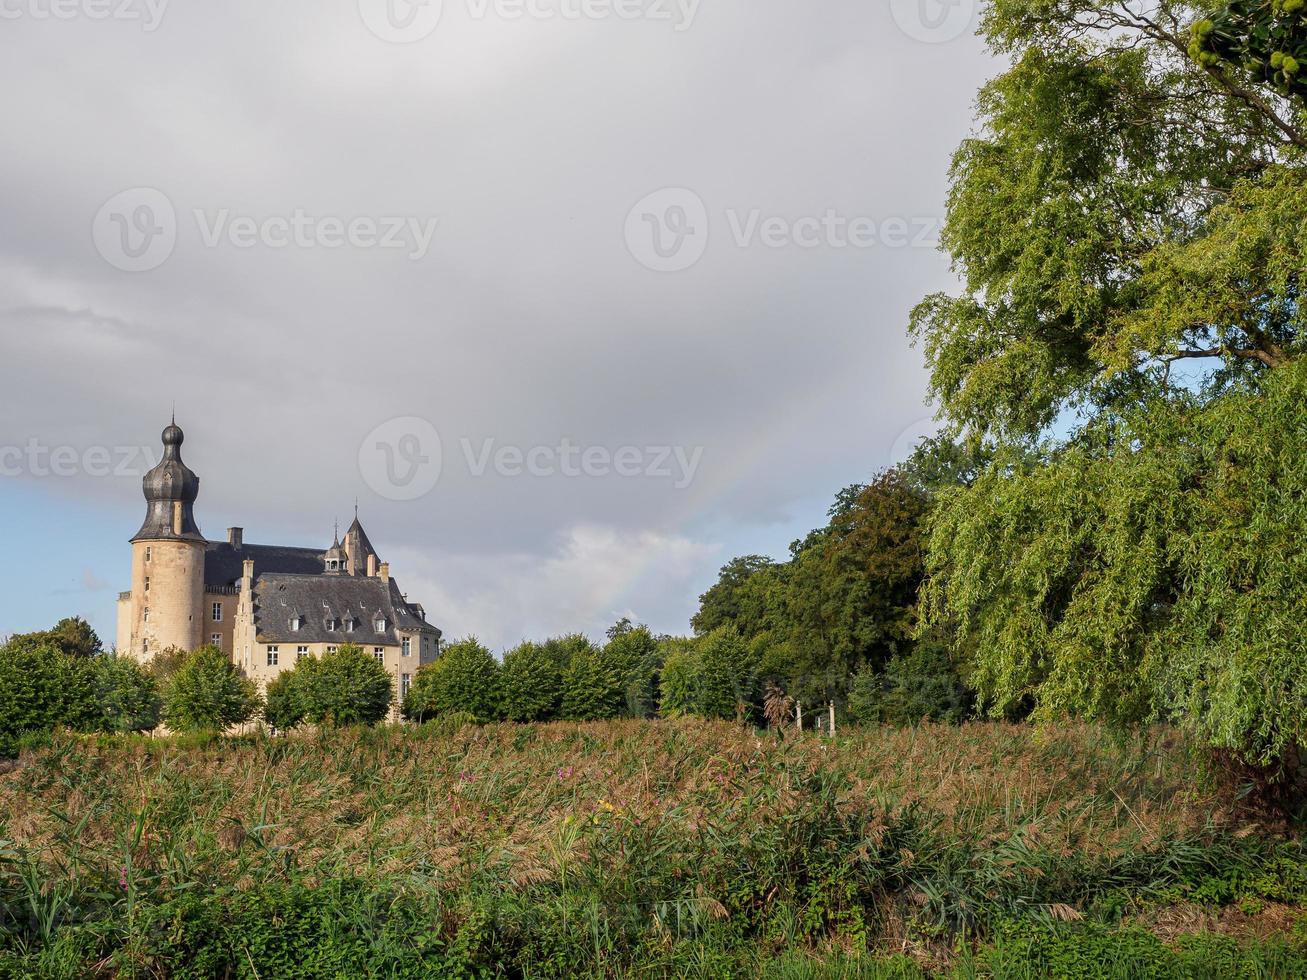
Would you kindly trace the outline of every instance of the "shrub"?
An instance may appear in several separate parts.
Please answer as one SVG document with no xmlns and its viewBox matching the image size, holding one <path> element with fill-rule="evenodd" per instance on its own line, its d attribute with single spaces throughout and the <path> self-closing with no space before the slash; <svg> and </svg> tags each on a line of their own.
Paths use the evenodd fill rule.
<svg viewBox="0 0 1307 980">
<path fill-rule="evenodd" d="M 524 722 L 552 720 L 559 715 L 562 697 L 562 666 L 554 653 L 543 646 L 532 642 L 524 642 L 505 654 L 501 674 L 502 706 L 504 717 L 513 721 Z"/>
<path fill-rule="evenodd" d="M 260 706 L 257 689 L 252 681 L 242 676 L 230 659 L 216 646 L 205 646 L 188 656 L 168 682 L 165 690 L 163 718 L 171 729 L 186 732 L 218 732 L 251 719 Z"/>
<path fill-rule="evenodd" d="M 298 668 L 280 674 L 266 686 L 263 714 L 265 722 L 274 729 L 281 732 L 286 732 L 294 728 L 304 720 L 305 708 L 301 682 L 305 675 L 298 673 Z"/>
<path fill-rule="evenodd" d="M 145 668 L 131 658 L 113 654 L 98 656 L 91 661 L 94 690 L 101 718 L 101 728 L 111 732 L 142 732 L 151 730 L 158 726 L 161 718 L 162 702 L 156 680 Z"/>
<path fill-rule="evenodd" d="M 563 690 L 561 717 L 571 721 L 588 721 L 614 718 L 620 713 L 623 703 L 622 681 L 618 672 L 603 652 L 589 645 L 586 649 L 575 651 L 563 672 Z"/>
<path fill-rule="evenodd" d="M 675 644 L 667 654 L 661 677 L 661 713 L 670 716 L 690 714 L 713 718 L 729 718 L 756 713 L 757 681 L 747 648 L 733 627 L 722 627 L 700 638 Z"/>
<path fill-rule="evenodd" d="M 288 682 L 291 705 L 279 704 L 278 709 L 289 707 L 293 716 L 294 700 L 298 699 L 303 718 L 316 724 L 332 727 L 355 724 L 375 724 L 386 716 L 394 696 L 392 677 L 384 666 L 357 645 L 345 644 L 335 651 L 301 661 L 290 673 L 300 676 Z"/>
<path fill-rule="evenodd" d="M 500 700 L 500 666 L 489 650 L 472 637 L 449 644 L 437 660 L 419 669 L 403 706 L 404 717 L 422 722 L 447 712 L 468 711 L 480 722 L 495 720 L 499 716 Z"/>
<path fill-rule="evenodd" d="M 634 718 L 647 718 L 657 714 L 658 700 L 658 679 L 662 664 L 660 645 L 646 625 L 631 626 L 626 619 L 609 630 L 609 641 L 604 648 L 604 656 L 618 673 L 624 701 L 623 714 Z"/>
</svg>

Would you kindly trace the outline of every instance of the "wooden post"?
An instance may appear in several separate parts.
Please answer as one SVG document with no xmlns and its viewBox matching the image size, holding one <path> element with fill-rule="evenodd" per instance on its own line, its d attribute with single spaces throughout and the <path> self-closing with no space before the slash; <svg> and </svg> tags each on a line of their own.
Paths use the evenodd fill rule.
<svg viewBox="0 0 1307 980">
<path fill-rule="evenodd" d="M 795 704 L 796 718 L 796 726 L 799 732 L 802 732 L 803 723 L 802 718 L 802 711 L 801 702 L 796 700 Z"/>
<path fill-rule="evenodd" d="M 833 700 L 829 702 L 829 732 L 831 737 L 834 738 L 836 734 L 836 728 L 835 709 Z"/>
</svg>

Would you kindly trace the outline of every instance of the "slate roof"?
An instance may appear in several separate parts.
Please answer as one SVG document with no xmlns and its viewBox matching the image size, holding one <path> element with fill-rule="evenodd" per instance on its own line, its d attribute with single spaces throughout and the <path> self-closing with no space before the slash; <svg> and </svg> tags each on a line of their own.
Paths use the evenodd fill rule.
<svg viewBox="0 0 1307 980">
<path fill-rule="evenodd" d="M 321 576 L 325 568 L 322 551 L 318 549 L 250 544 L 244 544 L 238 549 L 225 541 L 211 542 L 206 547 L 204 576 L 205 586 L 225 586 L 238 585 L 243 573 L 243 560 L 254 560 L 256 575 L 266 572 Z"/>
<path fill-rule="evenodd" d="M 356 643 L 360 645 L 400 645 L 397 630 L 429 633 L 439 638 L 440 630 L 424 621 L 403 598 L 395 581 L 364 577 L 315 574 L 260 573 L 257 557 L 254 587 L 256 636 L 259 642 L 282 643 Z M 379 611 L 385 616 L 386 628 L 378 633 L 374 626 Z M 301 619 L 300 629 L 291 630 L 291 620 L 297 613 Z M 345 628 L 349 618 L 355 622 L 353 632 Z M 334 630 L 326 629 L 328 619 L 337 623 Z"/>
</svg>

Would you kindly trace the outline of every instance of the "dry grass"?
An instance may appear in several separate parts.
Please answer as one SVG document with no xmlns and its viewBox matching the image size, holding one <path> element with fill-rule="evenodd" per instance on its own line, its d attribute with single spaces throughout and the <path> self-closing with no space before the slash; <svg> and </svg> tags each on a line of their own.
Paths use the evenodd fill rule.
<svg viewBox="0 0 1307 980">
<path fill-rule="evenodd" d="M 655 824 L 672 822 L 694 833 L 714 824 L 746 821 L 750 808 L 766 807 L 773 813 L 799 804 L 786 779 L 822 771 L 840 780 L 839 807 L 869 809 L 886 817 L 915 806 L 946 831 L 984 844 L 1020 834 L 1029 844 L 1054 853 L 1110 854 L 1229 823 L 1233 815 L 1195 781 L 1192 754 L 1176 734 L 1157 730 L 1124 745 L 1083 724 L 1050 731 L 995 723 L 854 732 L 833 742 L 812 737 L 777 739 L 723 723 L 630 721 L 583 725 L 489 726 L 438 737 L 410 729 L 312 734 L 267 742 L 184 747 L 165 740 L 106 744 L 88 738 L 59 756 L 57 774 L 47 758 L 0 776 L 0 835 L 28 848 L 56 851 L 76 825 L 83 844 L 122 838 L 124 817 L 133 814 L 142 832 L 136 848 L 147 862 L 166 850 L 217 851 L 236 869 L 251 848 L 293 851 L 300 866 L 401 873 L 421 869 L 458 883 L 469 868 L 499 864 L 513 881 L 536 882 L 557 874 L 569 821 L 622 818 Z M 170 840 L 153 839 L 165 827 Z"/>
</svg>

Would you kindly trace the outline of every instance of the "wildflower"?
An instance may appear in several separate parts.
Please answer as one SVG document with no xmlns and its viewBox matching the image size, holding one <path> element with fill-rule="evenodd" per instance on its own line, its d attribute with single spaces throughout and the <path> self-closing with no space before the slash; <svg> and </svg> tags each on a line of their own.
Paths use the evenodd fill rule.
<svg viewBox="0 0 1307 980">
<path fill-rule="evenodd" d="M 573 774 L 573 767 L 558 768 L 557 775 L 558 780 L 563 781 L 570 779 Z"/>
<path fill-rule="evenodd" d="M 120 872 L 119 885 L 121 889 L 125 891 L 128 890 L 129 885 L 128 880 L 128 867 L 125 863 L 121 868 Z"/>
</svg>

